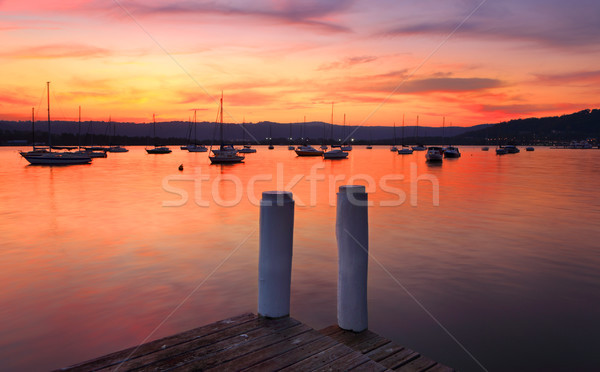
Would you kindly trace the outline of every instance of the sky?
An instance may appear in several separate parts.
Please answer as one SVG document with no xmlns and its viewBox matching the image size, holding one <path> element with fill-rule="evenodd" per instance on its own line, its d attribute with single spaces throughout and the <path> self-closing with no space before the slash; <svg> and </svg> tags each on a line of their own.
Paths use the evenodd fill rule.
<svg viewBox="0 0 600 372">
<path fill-rule="evenodd" d="M 255 122 L 267 120 L 279 122 L 330 121 L 333 107 L 334 122 L 355 125 L 415 124 L 418 115 L 421 125 L 438 126 L 446 125 L 465 126 L 536 116 L 554 116 L 600 106 L 600 2 L 589 0 L 558 1 L 554 0 L 378 0 L 303 0 L 206 1 L 186 0 L 65 0 L 58 2 L 31 0 L 0 0 L 0 80 L 0 120 L 29 120 L 34 107 L 36 120 L 45 120 L 46 82 L 50 81 L 51 114 L 54 119 L 77 120 L 80 105 L 83 120 L 105 120 L 150 122 L 154 113 L 158 121 L 190 120 L 195 108 L 200 121 L 215 121 L 223 91 L 226 122 Z"/>
</svg>

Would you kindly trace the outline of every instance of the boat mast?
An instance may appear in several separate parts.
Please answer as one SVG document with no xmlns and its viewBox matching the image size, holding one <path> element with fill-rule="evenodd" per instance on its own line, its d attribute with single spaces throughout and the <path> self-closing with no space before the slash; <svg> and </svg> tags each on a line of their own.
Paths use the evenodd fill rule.
<svg viewBox="0 0 600 372">
<path fill-rule="evenodd" d="M 48 126 L 48 144 L 49 150 L 51 153 L 51 141 L 50 122 L 50 95 L 49 90 L 50 82 L 47 82 L 47 106 Z"/>
<path fill-rule="evenodd" d="M 396 144 L 396 138 L 395 121 L 393 124 L 393 133 L 394 139 L 393 146 L 397 145 Z"/>
<path fill-rule="evenodd" d="M 405 122 L 405 114 L 403 114 L 402 123 L 402 147 L 404 147 L 404 138 L 405 134 L 404 130 Z"/>
<path fill-rule="evenodd" d="M 34 112 L 35 108 L 33 106 L 32 109 L 32 146 L 35 151 L 35 133 L 34 129 L 35 121 L 35 117 Z"/>
<path fill-rule="evenodd" d="M 224 145 L 223 128 L 223 91 L 222 94 L 220 101 L 220 137 L 221 145 Z"/>
<path fill-rule="evenodd" d="M 331 125 L 332 141 L 332 146 L 334 142 L 333 133 L 333 116 L 334 102 L 332 102 L 331 119 Z"/>
<path fill-rule="evenodd" d="M 305 137 L 305 127 L 306 121 L 306 117 L 304 114 L 304 119 L 301 131 L 301 145 L 304 141 Z"/>
<path fill-rule="evenodd" d="M 197 146 L 197 124 L 196 115 L 197 109 L 194 109 L 194 146 Z"/>
<path fill-rule="evenodd" d="M 416 125 L 416 137 L 417 145 L 419 145 L 418 140 L 418 129 L 419 121 L 419 117 L 417 114 Z"/>
<path fill-rule="evenodd" d="M 348 142 L 347 141 L 346 132 L 345 128 L 346 130 L 346 115 L 344 112 L 343 123 L 343 129 L 344 143 Z"/>
<path fill-rule="evenodd" d="M 443 118 L 442 135 L 442 148 L 445 142 L 445 115 Z"/>
<path fill-rule="evenodd" d="M 155 149 L 157 146 L 156 129 L 156 124 L 155 115 L 153 112 L 153 131 L 154 143 Z"/>
<path fill-rule="evenodd" d="M 80 142 L 81 128 L 81 106 L 79 106 L 78 109 L 78 150 L 82 149 L 81 148 Z"/>
</svg>

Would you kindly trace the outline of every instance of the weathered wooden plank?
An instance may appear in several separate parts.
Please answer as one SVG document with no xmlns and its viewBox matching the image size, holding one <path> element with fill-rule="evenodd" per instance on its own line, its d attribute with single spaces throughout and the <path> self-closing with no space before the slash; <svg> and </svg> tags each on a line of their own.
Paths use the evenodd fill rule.
<svg viewBox="0 0 600 372">
<path fill-rule="evenodd" d="M 364 354 L 376 349 L 384 345 L 386 345 L 391 342 L 387 339 L 378 335 L 374 335 L 377 336 L 351 346 L 352 348 Z"/>
<path fill-rule="evenodd" d="M 456 371 L 454 369 L 438 363 L 431 368 L 426 371 L 428 372 L 452 372 Z"/>
<path fill-rule="evenodd" d="M 334 346 L 340 344 L 328 337 L 322 337 L 318 339 L 306 344 L 298 346 L 284 353 L 254 365 L 247 369 L 249 371 L 272 371 L 281 369 L 289 366 L 298 361 L 301 361 L 324 350 L 328 350 Z"/>
<path fill-rule="evenodd" d="M 344 371 L 350 370 L 350 369 L 358 367 L 360 365 L 372 361 L 364 355 L 358 353 L 354 353 L 335 360 L 328 364 L 314 370 L 314 372 Z"/>
<path fill-rule="evenodd" d="M 411 350 L 406 348 L 382 360 L 378 361 L 381 364 L 391 369 L 395 369 L 419 357 L 421 355 Z"/>
<path fill-rule="evenodd" d="M 404 347 L 390 342 L 379 347 L 365 354 L 369 357 L 369 358 L 377 362 L 379 362 L 384 359 L 404 349 Z"/>
<path fill-rule="evenodd" d="M 406 372 L 421 372 L 426 370 L 436 364 L 436 362 L 430 359 L 423 356 L 421 356 L 412 361 L 399 367 L 393 370 L 399 371 Z"/>
<path fill-rule="evenodd" d="M 343 330 L 337 325 L 333 325 L 329 326 L 318 331 L 321 333 L 327 336 L 330 336 L 336 333 L 341 333 Z"/>
<path fill-rule="evenodd" d="M 269 335 L 223 351 L 213 355 L 205 356 L 183 366 L 185 369 L 194 370 L 209 370 L 213 368 L 220 371 L 233 370 L 237 370 L 251 366 L 275 355 L 280 354 L 294 347 L 299 344 L 303 344 L 316 339 L 318 334 L 308 326 L 301 324 L 300 325 L 280 331 L 274 332 Z"/>
<path fill-rule="evenodd" d="M 357 349 L 357 345 L 368 342 L 376 338 L 382 338 L 371 331 L 367 330 L 357 333 L 350 331 L 340 330 L 340 332 L 336 332 L 329 335 L 332 338 L 352 348 Z"/>
<path fill-rule="evenodd" d="M 371 360 L 370 360 L 365 363 L 361 364 L 355 368 L 351 369 L 351 371 L 356 372 L 363 372 L 361 371 L 370 372 L 380 372 L 385 371 L 388 369 L 386 367 L 378 363 Z"/>
<path fill-rule="evenodd" d="M 113 353 L 62 369 L 70 371 L 93 371 L 108 366 L 117 364 L 130 359 L 135 358 L 166 348 L 200 337 L 214 333 L 224 329 L 236 326 L 243 323 L 255 320 L 258 316 L 248 313 L 220 321 L 171 336 L 163 338 Z"/>
<path fill-rule="evenodd" d="M 340 358 L 350 358 L 351 353 L 358 355 L 356 351 L 342 344 L 337 344 L 330 348 L 319 352 L 316 354 L 303 360 L 297 362 L 287 367 L 282 369 L 282 371 L 290 371 L 294 370 L 311 371 L 320 368 L 333 362 Z"/>
<path fill-rule="evenodd" d="M 137 358 L 126 361 L 119 365 L 119 370 L 130 370 L 144 367 L 150 365 L 155 369 L 163 369 L 180 364 L 184 364 L 186 359 L 195 359 L 191 355 L 214 353 L 220 350 L 264 336 L 271 333 L 275 329 L 285 329 L 301 323 L 291 318 L 283 318 L 275 320 L 268 320 L 260 317 L 251 321 L 232 327 L 167 348 L 159 350 L 153 353 Z"/>
</svg>

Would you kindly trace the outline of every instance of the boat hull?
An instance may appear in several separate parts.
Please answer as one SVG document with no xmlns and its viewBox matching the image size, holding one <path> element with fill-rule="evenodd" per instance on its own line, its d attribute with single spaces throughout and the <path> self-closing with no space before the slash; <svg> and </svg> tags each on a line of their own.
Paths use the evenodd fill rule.
<svg viewBox="0 0 600 372">
<path fill-rule="evenodd" d="M 329 159 L 334 160 L 341 159 L 345 159 L 348 157 L 348 153 L 341 150 L 333 150 L 329 152 L 325 152 L 323 155 L 324 159 Z"/>
<path fill-rule="evenodd" d="M 69 153 L 60 154 L 62 153 L 54 153 L 50 152 L 46 153 L 22 153 L 21 154 L 30 164 L 35 165 L 73 165 L 88 164 L 93 160 L 88 156 L 81 155 Z"/>
<path fill-rule="evenodd" d="M 148 154 L 167 154 L 171 153 L 171 150 L 168 148 L 162 147 L 158 147 L 160 148 L 146 149 L 146 150 Z"/>
<path fill-rule="evenodd" d="M 122 153 L 130 151 L 126 148 L 122 147 L 112 147 L 107 150 L 107 151 L 113 153 Z"/>
<path fill-rule="evenodd" d="M 396 152 L 401 155 L 406 155 L 413 154 L 413 150 L 409 148 L 402 148 L 404 149 L 400 149 Z"/>
<path fill-rule="evenodd" d="M 240 163 L 244 160 L 243 156 L 234 155 L 236 156 L 209 156 L 209 158 L 212 164 L 227 164 Z"/>
<path fill-rule="evenodd" d="M 296 154 L 299 156 L 306 156 L 304 157 L 313 156 L 321 156 L 323 155 L 323 151 L 319 151 L 317 150 L 313 151 L 295 150 Z"/>
<path fill-rule="evenodd" d="M 191 148 L 187 148 L 188 152 L 208 152 L 208 148 L 204 147 L 189 147 Z"/>
</svg>

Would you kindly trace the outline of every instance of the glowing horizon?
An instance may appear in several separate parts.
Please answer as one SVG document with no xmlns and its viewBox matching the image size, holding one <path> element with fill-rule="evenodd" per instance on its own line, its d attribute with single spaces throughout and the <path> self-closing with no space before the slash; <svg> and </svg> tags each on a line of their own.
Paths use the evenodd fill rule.
<svg viewBox="0 0 600 372">
<path fill-rule="evenodd" d="M 418 114 L 422 126 L 442 126 L 442 117 L 446 117 L 446 125 L 467 126 L 533 116 L 554 116 L 596 107 L 600 70 L 593 69 L 600 56 L 599 25 L 596 19 L 600 5 L 588 0 L 567 4 L 553 0 L 506 1 L 501 4 L 484 1 L 417 2 L 313 1 L 289 1 L 264 0 L 247 4 L 241 1 L 222 3 L 207 1 L 185 2 L 150 1 L 143 4 L 130 1 L 69 0 L 60 3 L 1 1 L 3 46 L 0 56 L 5 74 L 0 92 L 0 120 L 29 120 L 32 106 L 43 115 L 46 81 L 51 81 L 52 117 L 57 120 L 76 120 L 81 105 L 83 120 L 150 122 L 154 112 L 161 121 L 187 121 L 194 109 L 198 109 L 198 121 L 214 121 L 221 91 L 225 94 L 226 121 L 238 123 L 268 121 L 288 123 L 307 121 L 331 122 L 331 103 L 335 101 L 334 122 L 341 125 L 345 113 L 349 125 L 399 125 L 404 114 L 406 125 L 414 125 Z"/>
</svg>

